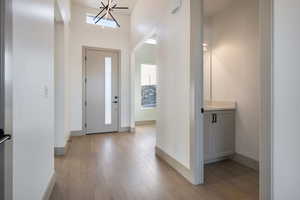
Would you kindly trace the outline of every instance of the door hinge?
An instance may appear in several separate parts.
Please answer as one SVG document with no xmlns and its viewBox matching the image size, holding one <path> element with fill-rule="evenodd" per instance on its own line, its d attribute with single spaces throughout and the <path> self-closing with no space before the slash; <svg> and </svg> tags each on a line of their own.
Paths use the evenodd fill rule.
<svg viewBox="0 0 300 200">
<path fill-rule="evenodd" d="M 87 61 L 87 56 L 85 56 L 85 61 Z"/>
<path fill-rule="evenodd" d="M 84 127 L 87 128 L 87 123 L 86 124 L 85 122 Z"/>
<path fill-rule="evenodd" d="M 85 106 L 87 106 L 87 101 L 85 101 Z"/>
<path fill-rule="evenodd" d="M 87 78 L 85 78 L 85 83 L 87 83 Z"/>
</svg>

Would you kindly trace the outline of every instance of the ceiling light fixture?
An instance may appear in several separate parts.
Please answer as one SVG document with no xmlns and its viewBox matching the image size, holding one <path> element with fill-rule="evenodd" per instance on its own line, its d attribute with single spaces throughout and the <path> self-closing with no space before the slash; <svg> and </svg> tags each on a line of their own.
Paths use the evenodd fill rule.
<svg viewBox="0 0 300 200">
<path fill-rule="evenodd" d="M 116 2 L 114 1 L 116 0 L 107 0 L 107 4 L 104 3 L 105 0 L 101 0 L 100 2 L 101 4 L 100 8 L 100 12 L 94 17 L 94 21 L 96 25 L 101 19 L 106 18 L 104 19 L 109 19 L 109 18 L 115 22 L 118 27 L 120 27 L 120 25 L 113 15 L 112 14 L 113 11 L 116 10 L 127 10 L 130 8 L 126 7 L 118 7 Z"/>
<path fill-rule="evenodd" d="M 157 44 L 157 40 L 152 38 L 150 38 L 146 40 L 145 43 L 148 44 L 156 45 Z"/>
</svg>

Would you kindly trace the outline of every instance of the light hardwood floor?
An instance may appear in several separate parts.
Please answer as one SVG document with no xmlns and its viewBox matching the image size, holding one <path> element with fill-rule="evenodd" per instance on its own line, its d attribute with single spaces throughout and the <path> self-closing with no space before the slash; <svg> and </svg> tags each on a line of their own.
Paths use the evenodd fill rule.
<svg viewBox="0 0 300 200">
<path fill-rule="evenodd" d="M 207 165 L 205 169 L 205 185 L 198 186 L 194 186 L 189 183 L 181 176 L 164 162 L 159 159 L 155 156 L 155 128 L 152 126 L 142 126 L 136 128 L 136 134 L 128 133 L 100 134 L 80 137 L 73 137 L 68 154 L 64 157 L 57 157 L 55 161 L 57 181 L 50 199 L 53 200 L 253 200 L 258 199 L 258 174 L 253 170 L 240 165 L 232 161 L 225 161 L 215 164 Z"/>
</svg>

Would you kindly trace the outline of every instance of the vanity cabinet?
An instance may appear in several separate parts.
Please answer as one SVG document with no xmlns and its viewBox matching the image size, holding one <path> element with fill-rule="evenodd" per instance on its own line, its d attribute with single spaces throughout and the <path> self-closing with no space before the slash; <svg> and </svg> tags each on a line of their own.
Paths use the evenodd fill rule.
<svg viewBox="0 0 300 200">
<path fill-rule="evenodd" d="M 210 163 L 222 160 L 227 157 L 235 153 L 235 110 L 225 110 L 223 111 L 208 111 L 204 113 L 204 155 L 205 163 Z"/>
</svg>

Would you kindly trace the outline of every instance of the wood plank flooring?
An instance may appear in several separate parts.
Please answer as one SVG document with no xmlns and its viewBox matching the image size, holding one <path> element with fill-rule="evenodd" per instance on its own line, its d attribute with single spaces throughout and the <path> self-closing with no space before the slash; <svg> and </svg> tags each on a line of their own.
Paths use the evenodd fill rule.
<svg viewBox="0 0 300 200">
<path fill-rule="evenodd" d="M 142 126 L 136 128 L 136 134 L 128 133 L 100 134 L 80 137 L 73 137 L 68 154 L 64 157 L 57 157 L 55 160 L 57 182 L 52 193 L 50 200 L 254 200 L 258 199 L 258 185 L 259 183 L 258 174 L 253 170 L 240 165 L 232 161 L 225 161 L 215 164 L 207 165 L 205 169 L 205 185 L 198 186 L 194 186 L 189 183 L 180 175 L 163 161 L 157 158 L 154 151 L 155 143 L 155 128 L 152 126 Z"/>
</svg>

